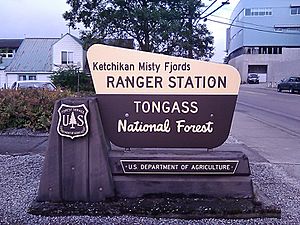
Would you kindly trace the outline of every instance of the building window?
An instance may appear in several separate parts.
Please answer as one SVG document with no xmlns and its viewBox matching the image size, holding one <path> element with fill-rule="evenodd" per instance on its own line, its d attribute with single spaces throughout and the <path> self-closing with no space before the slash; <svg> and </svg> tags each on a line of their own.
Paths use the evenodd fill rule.
<svg viewBox="0 0 300 225">
<path fill-rule="evenodd" d="M 266 65 L 248 65 L 248 73 L 252 73 L 263 74 L 267 74 L 268 68 L 268 66 Z"/>
<path fill-rule="evenodd" d="M 260 47 L 259 54 L 282 54 L 282 47 Z"/>
<path fill-rule="evenodd" d="M 282 47 L 244 47 L 244 54 L 282 54 Z"/>
<path fill-rule="evenodd" d="M 73 52 L 63 51 L 61 53 L 61 60 L 62 64 L 73 64 Z"/>
<path fill-rule="evenodd" d="M 272 54 L 272 50 L 273 48 L 272 47 L 268 47 L 268 54 Z"/>
<path fill-rule="evenodd" d="M 298 25 L 291 26 L 293 25 L 289 26 L 275 26 L 274 29 L 276 32 L 300 32 L 300 26 Z"/>
<path fill-rule="evenodd" d="M 291 7 L 291 15 L 300 15 L 300 6 L 296 6 L 298 7 Z"/>
<path fill-rule="evenodd" d="M 245 16 L 272 16 L 272 8 L 246 8 L 245 11 Z"/>
<path fill-rule="evenodd" d="M 259 50 L 259 54 L 267 54 L 267 47 L 260 47 Z"/>
<path fill-rule="evenodd" d="M 12 58 L 14 55 L 14 50 L 12 49 L 7 48 L 4 48 L 0 49 L 0 56 L 2 56 L 4 58 Z"/>
<path fill-rule="evenodd" d="M 36 75 L 19 75 L 19 81 L 32 80 L 37 80 L 37 79 Z"/>
<path fill-rule="evenodd" d="M 36 80 L 36 76 L 35 75 L 31 75 L 27 78 L 30 80 Z"/>
<path fill-rule="evenodd" d="M 248 54 L 259 54 L 259 47 L 245 47 L 245 53 Z"/>
</svg>

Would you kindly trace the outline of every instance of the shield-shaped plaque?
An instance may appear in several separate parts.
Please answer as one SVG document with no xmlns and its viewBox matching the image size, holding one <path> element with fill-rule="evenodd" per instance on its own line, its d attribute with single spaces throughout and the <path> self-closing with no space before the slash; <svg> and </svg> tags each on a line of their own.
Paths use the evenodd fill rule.
<svg viewBox="0 0 300 225">
<path fill-rule="evenodd" d="M 85 136 L 88 132 L 88 124 L 87 117 L 88 111 L 87 107 L 83 104 L 77 105 L 71 105 L 63 104 L 58 108 L 59 119 L 57 127 L 57 131 L 59 135 L 66 137 L 68 137 L 72 139 Z"/>
</svg>

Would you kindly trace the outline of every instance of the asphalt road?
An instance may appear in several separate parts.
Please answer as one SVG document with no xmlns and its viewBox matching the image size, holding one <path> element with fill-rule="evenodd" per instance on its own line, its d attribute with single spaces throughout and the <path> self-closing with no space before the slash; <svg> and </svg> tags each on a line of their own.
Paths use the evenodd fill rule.
<svg viewBox="0 0 300 225">
<path fill-rule="evenodd" d="M 231 134 L 245 145 L 251 154 L 258 156 L 254 160 L 259 159 L 257 160 L 278 164 L 285 168 L 288 174 L 296 178 L 300 178 L 300 94 L 279 93 L 273 88 L 265 88 L 261 85 L 242 85 L 240 90 L 232 127 Z"/>
<path fill-rule="evenodd" d="M 278 92 L 273 88 L 259 88 L 262 86 L 252 85 L 242 85 L 240 89 L 239 95 L 238 99 L 237 110 L 245 113 L 272 125 L 285 130 L 294 134 L 300 137 L 300 94 L 291 94 L 287 92 Z"/>
</svg>

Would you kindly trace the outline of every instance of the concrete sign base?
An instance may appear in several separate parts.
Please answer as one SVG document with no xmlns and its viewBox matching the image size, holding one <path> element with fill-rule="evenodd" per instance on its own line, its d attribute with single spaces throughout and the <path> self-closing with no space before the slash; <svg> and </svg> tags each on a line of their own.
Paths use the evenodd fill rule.
<svg viewBox="0 0 300 225">
<path fill-rule="evenodd" d="M 171 194 L 198 195 L 207 197 L 236 198 L 254 198 L 253 192 L 248 159 L 242 152 L 211 152 L 190 150 L 190 151 L 185 150 L 181 151 L 177 150 L 170 150 L 166 151 L 158 150 L 140 150 L 125 152 L 113 150 L 109 152 L 109 159 L 113 176 L 113 180 L 116 192 L 116 196 L 121 197 L 131 197 L 129 198 L 141 197 L 147 194 L 154 194 L 167 193 Z"/>
<path fill-rule="evenodd" d="M 101 118 L 96 98 L 90 97 L 77 99 L 71 98 L 56 101 L 49 140 L 49 144 L 39 188 L 37 201 L 60 202 L 98 202 L 113 197 L 134 198 L 152 194 L 173 194 L 196 195 L 208 197 L 245 198 L 254 198 L 248 159 L 242 152 L 208 152 L 193 150 L 175 150 L 169 151 L 163 150 L 137 150 L 128 152 L 117 150 L 112 150 L 103 130 Z M 81 137 L 75 137 L 80 133 Z M 83 120 L 86 115 L 87 121 Z"/>
<path fill-rule="evenodd" d="M 52 124 L 49 139 L 49 144 L 46 156 L 42 175 L 39 188 L 37 200 L 40 201 L 61 202 L 68 201 L 76 201 L 95 202 L 104 200 L 106 198 L 114 196 L 114 189 L 110 167 L 108 163 L 108 152 L 110 149 L 110 145 L 104 135 L 101 118 L 98 108 L 97 102 L 95 98 L 83 98 L 79 99 L 69 98 L 56 102 L 52 120 Z M 88 135 L 74 139 L 60 135 L 57 131 L 60 124 L 59 122 L 64 116 L 68 119 L 64 119 L 63 126 L 68 127 L 73 125 L 87 125 L 80 122 L 80 114 L 72 121 L 72 116 L 68 116 L 67 112 L 60 117 L 58 110 L 62 104 L 70 106 L 85 105 L 89 112 L 88 117 L 89 125 L 88 123 L 89 130 Z M 71 113 L 73 108 L 70 108 Z"/>
</svg>

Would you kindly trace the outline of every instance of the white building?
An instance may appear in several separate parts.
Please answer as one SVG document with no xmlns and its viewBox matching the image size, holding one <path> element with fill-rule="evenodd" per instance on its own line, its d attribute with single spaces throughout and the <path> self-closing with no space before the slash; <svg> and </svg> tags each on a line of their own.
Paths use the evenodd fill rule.
<svg viewBox="0 0 300 225">
<path fill-rule="evenodd" d="M 69 34 L 67 34 L 63 36 L 63 37 L 53 44 L 52 49 L 52 70 L 56 72 L 59 68 L 68 66 L 69 65 L 76 66 L 79 70 L 83 70 L 84 66 L 86 63 L 86 53 L 83 48 L 83 44 L 82 41 L 75 37 Z"/>
<path fill-rule="evenodd" d="M 67 34 L 60 38 L 25 38 L 19 48 L 9 66 L 5 70 L 5 83 L 7 87 L 11 86 L 13 82 L 21 80 L 34 80 L 49 81 L 51 75 L 60 68 L 66 67 L 71 65 L 76 67 L 80 70 L 84 69 L 86 56 L 81 41 L 77 38 L 69 34 Z"/>
<path fill-rule="evenodd" d="M 24 39 L 0 39 L 0 88 L 5 88 L 6 82 L 6 77 L 5 70 L 9 65 L 12 61 L 17 51 L 23 40 Z"/>
<path fill-rule="evenodd" d="M 260 76 L 260 82 L 267 82 L 267 84 L 275 86 L 282 79 L 291 76 L 300 76 L 299 66 L 300 62 L 300 0 L 240 0 L 233 12 L 231 18 L 232 23 L 230 27 L 227 31 L 227 41 L 228 63 L 238 69 L 241 75 L 242 81 L 246 81 L 248 74 L 255 73 Z"/>
</svg>

